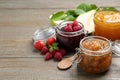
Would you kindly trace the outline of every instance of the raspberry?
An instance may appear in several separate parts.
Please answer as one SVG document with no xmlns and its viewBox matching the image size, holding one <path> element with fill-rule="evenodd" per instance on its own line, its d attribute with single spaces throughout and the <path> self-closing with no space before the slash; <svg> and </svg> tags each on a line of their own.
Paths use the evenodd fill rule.
<svg viewBox="0 0 120 80">
<path fill-rule="evenodd" d="M 74 20 L 76 21 L 73 21 L 72 26 L 78 26 L 78 21 Z"/>
<path fill-rule="evenodd" d="M 50 60 L 52 58 L 52 54 L 49 52 L 47 52 L 45 58 L 45 60 Z"/>
<path fill-rule="evenodd" d="M 74 26 L 73 29 L 75 31 L 81 30 L 82 28 L 82 27 L 78 25 L 79 26 Z"/>
<path fill-rule="evenodd" d="M 54 60 L 55 60 L 59 61 L 62 60 L 62 53 L 60 52 L 56 52 L 54 56 Z"/>
<path fill-rule="evenodd" d="M 47 47 L 46 46 L 42 48 L 41 53 L 41 54 L 45 54 L 49 51 Z"/>
<path fill-rule="evenodd" d="M 61 52 L 62 56 L 64 56 L 66 54 L 66 50 L 64 49 L 60 49 L 59 52 Z"/>
<path fill-rule="evenodd" d="M 53 56 L 54 56 L 57 51 L 58 50 L 54 50 L 51 52 Z"/>
<path fill-rule="evenodd" d="M 70 24 L 66 24 L 68 25 L 64 27 L 64 31 L 67 32 L 73 32 L 72 25 Z"/>
</svg>

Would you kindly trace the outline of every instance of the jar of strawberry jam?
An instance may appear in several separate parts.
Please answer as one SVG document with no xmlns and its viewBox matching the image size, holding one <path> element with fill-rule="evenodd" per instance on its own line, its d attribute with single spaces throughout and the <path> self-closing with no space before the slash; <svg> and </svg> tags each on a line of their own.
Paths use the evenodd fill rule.
<svg viewBox="0 0 120 80">
<path fill-rule="evenodd" d="M 75 21 L 66 21 L 61 23 L 57 26 L 56 31 L 56 38 L 59 44 L 59 46 L 67 50 L 68 51 L 74 51 L 76 47 L 79 47 L 79 43 L 81 39 L 85 37 L 86 35 L 83 24 L 79 22 Z"/>
<path fill-rule="evenodd" d="M 81 56 L 78 60 L 78 67 L 84 71 L 88 73 L 99 73 L 104 72 L 108 70 L 111 64 L 112 59 L 111 44 L 109 40 L 103 37 L 97 36 L 88 36 L 90 37 L 86 37 L 81 40 L 80 45 L 80 52 L 81 52 L 80 56 Z"/>
</svg>

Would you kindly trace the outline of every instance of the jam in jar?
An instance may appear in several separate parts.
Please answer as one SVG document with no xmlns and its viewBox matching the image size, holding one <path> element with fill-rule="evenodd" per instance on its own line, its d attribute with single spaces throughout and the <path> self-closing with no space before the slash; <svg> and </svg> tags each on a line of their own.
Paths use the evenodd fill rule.
<svg viewBox="0 0 120 80">
<path fill-rule="evenodd" d="M 81 39 L 85 37 L 85 33 L 83 24 L 79 22 L 75 21 L 67 21 L 63 22 L 57 26 L 56 31 L 56 38 L 59 44 L 59 46 L 67 50 L 68 51 L 75 51 L 75 48 L 78 47 L 79 47 L 79 43 Z M 77 25 L 77 29 L 76 27 Z"/>
<path fill-rule="evenodd" d="M 84 71 L 88 73 L 100 73 L 108 70 L 111 64 L 112 59 L 111 44 L 109 40 L 103 37 L 97 36 L 88 36 L 90 37 L 85 37 L 85 38 L 81 40 L 80 44 L 80 48 L 81 54 L 80 53 L 81 57 L 81 61 L 79 63 L 78 61 L 78 66 Z"/>
<path fill-rule="evenodd" d="M 94 18 L 95 30 L 95 35 L 100 36 L 106 37 L 108 39 L 113 41 L 118 40 L 120 39 L 120 12 L 118 11 L 99 11 L 95 14 Z"/>
</svg>

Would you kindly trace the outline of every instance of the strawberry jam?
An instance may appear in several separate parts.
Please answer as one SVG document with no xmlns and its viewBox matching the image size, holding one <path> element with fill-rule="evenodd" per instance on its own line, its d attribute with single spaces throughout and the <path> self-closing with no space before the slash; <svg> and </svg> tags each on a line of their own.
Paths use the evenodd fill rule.
<svg viewBox="0 0 120 80">
<path fill-rule="evenodd" d="M 84 28 L 82 23 L 75 21 L 65 21 L 67 22 L 62 22 L 61 25 L 60 23 L 56 29 L 56 38 L 59 43 L 59 46 L 67 50 L 68 51 L 75 51 L 75 48 L 78 47 L 79 47 L 79 43 L 81 39 L 85 37 L 85 33 Z"/>
</svg>

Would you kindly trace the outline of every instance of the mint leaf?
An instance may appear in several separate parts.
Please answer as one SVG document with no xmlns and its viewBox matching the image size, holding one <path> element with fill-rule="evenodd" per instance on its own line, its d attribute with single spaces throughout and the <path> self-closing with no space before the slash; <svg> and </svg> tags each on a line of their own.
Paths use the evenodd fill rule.
<svg viewBox="0 0 120 80">
<path fill-rule="evenodd" d="M 50 19 L 54 21 L 60 20 L 64 18 L 65 18 L 66 14 L 65 15 L 64 11 L 59 11 L 61 12 L 58 12 L 52 15 L 52 17 Z"/>
<path fill-rule="evenodd" d="M 85 11 L 86 12 L 92 10 L 91 6 L 89 5 L 91 4 L 84 3 L 80 4 L 77 8 L 77 9 L 81 9 Z"/>
<path fill-rule="evenodd" d="M 53 47 L 50 47 L 49 50 L 51 53 L 53 51 Z"/>
<path fill-rule="evenodd" d="M 53 46 L 53 47 L 55 50 L 59 50 L 59 47 L 57 46 Z"/>
<path fill-rule="evenodd" d="M 56 42 L 51 45 L 53 46 L 58 46 L 58 43 Z"/>
<path fill-rule="evenodd" d="M 75 12 L 77 15 L 81 15 L 81 14 L 85 13 L 85 11 L 81 9 L 76 9 Z"/>
</svg>

